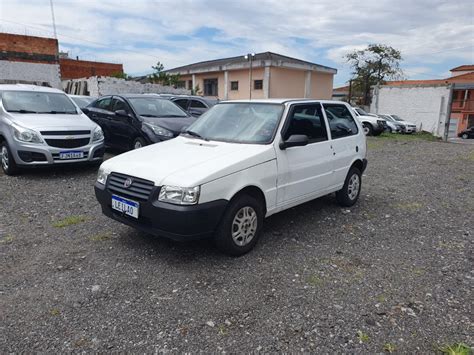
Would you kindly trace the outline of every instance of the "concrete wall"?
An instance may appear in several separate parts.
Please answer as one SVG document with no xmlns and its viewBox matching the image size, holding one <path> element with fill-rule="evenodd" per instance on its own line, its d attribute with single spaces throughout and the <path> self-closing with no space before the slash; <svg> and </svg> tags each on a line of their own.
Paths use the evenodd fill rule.
<svg viewBox="0 0 474 355">
<path fill-rule="evenodd" d="M 270 98 L 305 98 L 305 86 L 306 72 L 302 70 L 295 70 L 283 68 L 273 67 L 272 66 L 270 74 Z"/>
<path fill-rule="evenodd" d="M 417 129 L 429 132 L 440 137 L 444 135 L 450 90 L 450 85 L 416 85 L 412 86 L 382 86 L 374 89 L 374 95 L 371 106 L 370 112 L 385 114 L 395 114 L 406 120 L 417 124 Z"/>
<path fill-rule="evenodd" d="M 105 95 L 122 94 L 162 93 L 177 94 L 190 94 L 190 91 L 186 89 L 176 89 L 172 87 L 149 83 L 143 84 L 138 82 L 121 79 L 106 77 L 90 77 L 90 78 L 67 80 L 62 82 L 62 86 L 65 92 L 72 94 L 87 95 L 97 97 Z"/>
<path fill-rule="evenodd" d="M 59 65 L 57 64 L 34 63 L 28 62 L 0 61 L 0 83 L 26 83 L 43 85 L 47 85 L 56 88 L 61 88 L 61 83 L 59 73 Z"/>
<path fill-rule="evenodd" d="M 330 74 L 317 72 L 313 72 L 311 79 L 311 93 L 310 97 L 316 99 L 320 99 L 331 100 L 333 93 L 333 81 L 334 75 Z"/>
</svg>

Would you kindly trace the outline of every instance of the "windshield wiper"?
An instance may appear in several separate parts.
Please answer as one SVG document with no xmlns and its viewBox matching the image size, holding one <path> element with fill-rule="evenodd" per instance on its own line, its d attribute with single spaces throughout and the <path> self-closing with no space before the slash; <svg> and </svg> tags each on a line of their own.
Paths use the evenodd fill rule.
<svg viewBox="0 0 474 355">
<path fill-rule="evenodd" d="M 21 109 L 19 110 L 8 110 L 8 112 L 19 113 L 37 113 L 39 112 L 28 110 Z"/>
<path fill-rule="evenodd" d="M 77 112 L 69 111 L 59 111 L 54 110 L 50 111 L 39 112 L 37 113 L 44 114 L 77 114 Z"/>
<path fill-rule="evenodd" d="M 202 136 L 198 133 L 190 130 L 185 130 L 187 131 L 183 132 L 193 137 L 201 139 L 205 141 L 209 141 L 210 140 Z"/>
</svg>

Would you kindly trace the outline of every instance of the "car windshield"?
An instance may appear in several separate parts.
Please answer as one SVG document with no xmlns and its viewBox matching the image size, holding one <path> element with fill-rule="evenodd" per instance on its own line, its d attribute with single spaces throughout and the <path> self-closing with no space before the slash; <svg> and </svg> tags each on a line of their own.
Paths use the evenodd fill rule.
<svg viewBox="0 0 474 355">
<path fill-rule="evenodd" d="M 403 121 L 401 118 L 396 115 L 390 115 L 397 121 Z"/>
<path fill-rule="evenodd" d="M 89 105 L 93 100 L 94 102 L 94 98 L 82 97 L 71 97 L 71 98 L 76 104 L 80 109 L 84 108 Z"/>
<path fill-rule="evenodd" d="M 215 106 L 204 114 L 188 128 L 188 132 L 192 132 L 192 134 L 210 140 L 231 142 L 235 143 L 266 144 L 272 141 L 283 110 L 284 106 L 280 104 L 252 103 L 223 103 Z"/>
<path fill-rule="evenodd" d="M 37 113 L 44 114 L 42 113 L 63 114 L 78 114 L 77 109 L 67 95 L 62 93 L 19 91 L 6 91 L 2 93 L 2 102 L 6 111 L 16 113 Z"/>
<path fill-rule="evenodd" d="M 138 115 L 146 117 L 187 117 L 186 113 L 177 106 L 177 105 L 170 101 L 165 99 L 150 97 L 141 97 L 137 98 L 129 98 L 128 100 Z"/>
<path fill-rule="evenodd" d="M 355 108 L 355 109 L 360 115 L 364 115 L 366 116 L 368 115 L 367 112 L 366 113 L 363 109 L 359 108 Z"/>
</svg>

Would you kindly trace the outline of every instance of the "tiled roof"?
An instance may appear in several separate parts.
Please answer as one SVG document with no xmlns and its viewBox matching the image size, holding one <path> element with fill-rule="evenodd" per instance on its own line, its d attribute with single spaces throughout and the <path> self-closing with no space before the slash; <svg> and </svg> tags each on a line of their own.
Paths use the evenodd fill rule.
<svg viewBox="0 0 474 355">
<path fill-rule="evenodd" d="M 454 68 L 449 71 L 474 71 L 474 64 L 470 64 L 472 65 L 462 65 Z"/>
</svg>

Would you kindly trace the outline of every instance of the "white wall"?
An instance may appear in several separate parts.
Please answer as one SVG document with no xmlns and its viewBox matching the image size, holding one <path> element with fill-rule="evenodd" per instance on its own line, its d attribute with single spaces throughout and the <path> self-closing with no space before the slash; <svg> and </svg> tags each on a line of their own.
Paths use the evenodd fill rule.
<svg viewBox="0 0 474 355">
<path fill-rule="evenodd" d="M 81 79 L 67 80 L 62 82 L 62 86 L 65 91 L 70 94 L 89 95 L 94 97 L 98 97 L 103 95 L 124 94 L 160 93 L 181 94 L 190 94 L 190 90 L 184 89 L 176 89 L 172 87 L 149 83 L 143 84 L 139 82 L 109 77 L 91 77 L 86 79 Z"/>
<path fill-rule="evenodd" d="M 24 62 L 0 61 L 0 82 L 7 83 L 5 82 L 12 83 L 18 82 L 29 83 L 41 83 L 46 82 L 52 87 L 61 89 L 60 72 L 59 64 L 48 64 Z"/>
<path fill-rule="evenodd" d="M 433 85 L 429 86 L 425 85 L 411 86 L 382 86 L 374 89 L 374 94 L 371 105 L 370 112 L 384 114 L 395 114 L 406 120 L 417 124 L 417 129 L 429 132 L 440 137 L 444 135 L 448 106 L 450 87 L 449 85 Z"/>
</svg>

